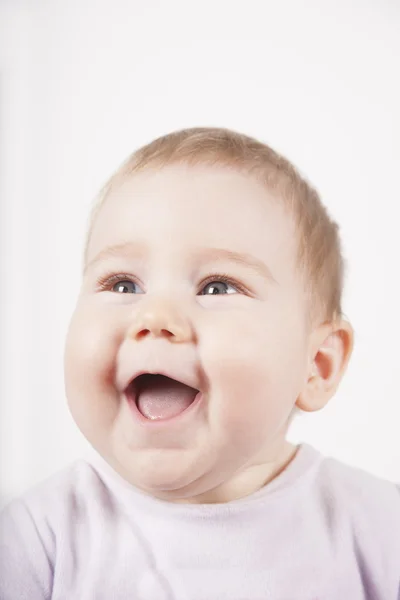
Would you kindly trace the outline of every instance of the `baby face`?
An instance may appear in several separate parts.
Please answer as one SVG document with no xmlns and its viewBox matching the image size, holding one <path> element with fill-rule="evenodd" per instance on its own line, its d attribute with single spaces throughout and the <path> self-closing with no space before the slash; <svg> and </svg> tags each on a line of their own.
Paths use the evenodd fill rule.
<svg viewBox="0 0 400 600">
<path fill-rule="evenodd" d="M 65 384 L 70 410 L 80 430 L 99 453 L 128 481 L 150 494 L 164 499 L 189 501 L 202 495 L 203 500 L 216 489 L 239 489 L 254 470 L 270 464 L 285 436 L 288 418 L 307 377 L 307 304 L 296 268 L 297 245 L 294 224 L 280 202 L 252 177 L 221 167 L 175 165 L 134 175 L 109 195 L 94 224 L 80 294 L 69 328 L 65 353 Z M 166 374 L 201 391 L 193 405 L 178 417 L 168 420 L 142 420 L 124 393 L 132 377 L 145 372 Z"/>
</svg>

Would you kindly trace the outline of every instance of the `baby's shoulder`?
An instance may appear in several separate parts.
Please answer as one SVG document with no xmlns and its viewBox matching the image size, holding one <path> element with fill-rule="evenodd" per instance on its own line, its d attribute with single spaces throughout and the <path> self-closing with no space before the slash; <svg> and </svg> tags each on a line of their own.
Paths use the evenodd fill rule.
<svg viewBox="0 0 400 600">
<path fill-rule="evenodd" d="M 398 532 L 400 541 L 400 484 L 393 482 L 371 473 L 361 468 L 346 464 L 334 458 L 326 457 L 322 462 L 315 482 L 320 499 L 332 516 L 334 515 L 336 519 L 350 520 L 354 528 L 359 530 L 373 532 L 380 536 L 388 536 L 393 537 L 393 532 Z"/>
<path fill-rule="evenodd" d="M 8 501 L 1 511 L 1 522 L 12 520 L 17 524 L 30 521 L 41 530 L 41 525 L 51 529 L 59 524 L 71 521 L 76 522 L 83 519 L 91 504 L 99 500 L 104 492 L 104 485 L 90 463 L 82 458 L 71 463 L 67 466 L 33 486 L 21 495 Z"/>
<path fill-rule="evenodd" d="M 363 500 L 368 503 L 372 500 L 372 495 L 377 495 L 385 502 L 394 503 L 395 507 L 400 505 L 400 482 L 396 483 L 358 467 L 350 465 L 332 457 L 325 457 L 322 462 L 319 472 L 319 479 L 323 485 L 335 487 L 338 493 L 345 494 L 351 499 Z"/>
<path fill-rule="evenodd" d="M 125 513 L 117 509 L 117 501 L 91 464 L 84 460 L 78 460 L 34 486 L 20 496 L 10 500 L 0 513 L 0 553 L 1 559 L 0 598 L 49 598 L 54 596 L 66 598 L 78 598 L 74 587 L 87 579 L 87 558 L 95 555 L 98 563 L 104 565 L 108 561 L 109 548 L 115 546 L 119 535 L 123 532 L 126 520 Z"/>
</svg>

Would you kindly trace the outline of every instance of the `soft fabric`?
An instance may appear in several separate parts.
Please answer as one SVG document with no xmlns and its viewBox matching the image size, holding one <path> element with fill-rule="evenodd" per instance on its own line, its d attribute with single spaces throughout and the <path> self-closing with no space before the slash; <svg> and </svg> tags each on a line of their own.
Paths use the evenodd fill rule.
<svg viewBox="0 0 400 600">
<path fill-rule="evenodd" d="M 150 497 L 125 482 L 99 456 L 89 461 L 79 461 L 32 489 L 21 498 L 14 500 L 2 511 L 0 529 L 0 600 L 13 600 L 269 600 L 399 600 L 400 562 L 400 489 L 394 484 L 325 456 L 309 444 L 301 444 L 291 464 L 275 479 L 259 491 L 243 499 L 224 504 L 205 505 L 173 504 Z"/>
</svg>

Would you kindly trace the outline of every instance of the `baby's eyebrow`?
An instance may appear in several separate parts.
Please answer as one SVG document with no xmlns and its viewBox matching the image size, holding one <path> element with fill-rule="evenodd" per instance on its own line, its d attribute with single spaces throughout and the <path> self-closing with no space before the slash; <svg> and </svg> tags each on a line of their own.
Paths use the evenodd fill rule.
<svg viewBox="0 0 400 600">
<path fill-rule="evenodd" d="M 194 252 L 195 258 L 200 261 L 204 260 L 209 262 L 222 261 L 232 262 L 251 269 L 257 274 L 271 282 L 277 283 L 276 281 L 267 265 L 261 260 L 248 253 L 241 253 L 228 249 L 211 247 L 209 248 L 204 248 Z"/>
<path fill-rule="evenodd" d="M 145 245 L 139 242 L 134 242 L 130 241 L 114 245 L 108 246 L 103 249 L 90 261 L 85 265 L 84 270 L 84 274 L 96 264 L 110 257 L 127 256 L 143 257 L 147 253 Z"/>
<path fill-rule="evenodd" d="M 267 265 L 261 260 L 248 253 L 242 253 L 228 249 L 211 247 L 192 250 L 192 259 L 198 263 L 205 261 L 210 262 L 225 261 L 234 263 L 249 268 L 268 281 L 277 283 Z M 117 256 L 133 256 L 141 258 L 147 254 L 147 250 L 145 245 L 139 242 L 131 242 L 133 241 L 109 246 L 100 251 L 84 268 L 84 274 L 97 263 L 110 257 Z"/>
</svg>

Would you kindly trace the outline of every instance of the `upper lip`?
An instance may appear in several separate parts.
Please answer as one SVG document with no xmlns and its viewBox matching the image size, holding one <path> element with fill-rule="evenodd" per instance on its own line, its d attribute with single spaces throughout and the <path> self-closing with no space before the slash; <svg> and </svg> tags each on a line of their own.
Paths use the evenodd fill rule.
<svg viewBox="0 0 400 600">
<path fill-rule="evenodd" d="M 139 369 L 130 374 L 128 380 L 127 378 L 123 387 L 124 392 L 126 391 L 130 384 L 136 380 L 140 375 L 148 374 L 161 375 L 177 381 L 194 389 L 200 391 L 199 383 L 198 379 L 193 375 L 181 373 L 172 369 L 163 370 L 163 369 Z"/>
</svg>

